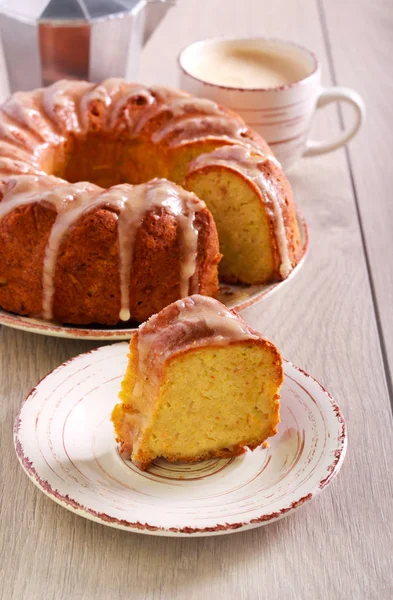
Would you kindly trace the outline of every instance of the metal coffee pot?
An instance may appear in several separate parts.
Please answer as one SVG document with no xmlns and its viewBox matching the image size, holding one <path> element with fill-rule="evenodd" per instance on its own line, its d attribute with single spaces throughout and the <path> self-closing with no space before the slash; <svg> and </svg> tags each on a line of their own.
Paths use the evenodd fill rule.
<svg viewBox="0 0 393 600">
<path fill-rule="evenodd" d="M 2 43 L 0 50 L 0 95 L 4 97 L 7 93 L 19 90 L 27 90 L 47 85 L 64 78 L 88 80 L 98 82 L 108 77 L 123 77 L 130 80 L 136 79 L 141 49 L 170 7 L 174 5 L 177 0 L 0 0 L 0 32 Z"/>
</svg>

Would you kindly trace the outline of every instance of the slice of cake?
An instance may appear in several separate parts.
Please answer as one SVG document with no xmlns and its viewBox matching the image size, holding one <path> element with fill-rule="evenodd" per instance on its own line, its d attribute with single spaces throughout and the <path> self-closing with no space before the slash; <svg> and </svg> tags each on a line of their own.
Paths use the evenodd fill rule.
<svg viewBox="0 0 393 600">
<path fill-rule="evenodd" d="M 122 454 L 129 454 L 135 464 L 144 470 L 158 456 L 171 461 L 195 462 L 214 457 L 229 457 L 242 453 L 246 447 L 254 449 L 275 433 L 279 418 L 279 390 L 283 380 L 282 358 L 274 345 L 248 326 L 242 318 L 216 300 L 200 295 L 194 295 L 169 305 L 142 325 L 131 339 L 129 361 L 120 394 L 121 403 L 116 405 L 111 416 Z"/>
<path fill-rule="evenodd" d="M 223 255 L 219 270 L 221 278 L 231 283 L 240 282 L 250 284 L 258 284 L 287 278 L 302 256 L 302 247 L 291 188 L 277 160 L 270 154 L 263 154 L 251 148 L 239 145 L 228 145 L 197 157 L 189 166 L 184 186 L 195 193 L 204 201 L 211 212 L 216 224 L 220 246 L 220 251 Z"/>
</svg>

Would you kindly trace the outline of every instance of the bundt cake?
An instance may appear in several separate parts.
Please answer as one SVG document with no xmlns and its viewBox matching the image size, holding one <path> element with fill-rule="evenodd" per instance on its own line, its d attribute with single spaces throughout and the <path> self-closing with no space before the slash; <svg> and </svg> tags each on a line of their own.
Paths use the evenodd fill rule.
<svg viewBox="0 0 393 600">
<path fill-rule="evenodd" d="M 227 282 L 235 283 L 240 282 L 250 284 L 264 283 L 276 279 L 285 279 L 300 259 L 302 252 L 300 237 L 291 189 L 277 160 L 271 154 L 264 154 L 244 145 L 228 145 L 199 156 L 189 164 L 184 186 L 202 198 L 213 215 L 217 228 L 221 252 L 223 257 L 219 267 L 220 277 Z"/>
<path fill-rule="evenodd" d="M 195 462 L 213 457 L 230 457 L 242 453 L 246 447 L 253 449 L 265 442 L 267 438 L 275 434 L 279 418 L 279 390 L 283 380 L 282 358 L 275 346 L 249 327 L 246 322 L 215 299 L 197 294 L 173 303 L 141 325 L 131 339 L 129 361 L 119 396 L 122 401 L 113 409 L 112 418 L 121 453 L 131 456 L 133 462 L 144 470 L 157 456 L 172 461 Z"/>
<path fill-rule="evenodd" d="M 261 237 L 269 230 L 269 237 L 258 243 L 258 250 L 271 246 L 268 261 L 276 265 L 257 280 L 286 276 L 296 261 L 295 243 L 298 235 L 289 188 L 279 166 L 270 158 L 271 152 L 263 140 L 245 125 L 239 116 L 211 101 L 195 98 L 181 91 L 130 83 L 120 79 L 109 79 L 98 85 L 79 81 L 60 81 L 46 88 L 14 94 L 0 109 L 0 307 L 12 312 L 77 324 L 99 323 L 111 325 L 129 318 L 141 321 L 178 298 L 196 292 L 213 296 L 217 290 L 217 266 L 219 255 L 214 222 L 203 203 L 162 179 L 182 185 L 190 162 L 201 154 L 207 155 L 229 145 L 244 146 L 265 157 L 264 171 L 278 199 L 274 206 L 274 218 L 266 217 L 272 205 L 271 196 L 245 177 L 243 187 L 237 170 L 238 188 L 254 206 L 255 198 L 266 203 L 266 210 L 249 211 L 261 219 Z M 290 258 L 281 269 L 277 266 L 283 242 L 278 244 L 279 209 L 290 241 Z M 190 171 L 187 185 L 208 189 L 212 176 L 207 169 L 198 169 L 198 185 Z M 235 170 L 221 166 L 221 182 L 233 182 Z M 251 278 L 224 267 L 222 276 L 246 281 Z M 234 211 L 240 208 L 231 190 L 227 200 L 234 203 Z M 246 227 L 248 221 L 243 212 L 239 223 Z M 227 265 L 230 253 L 224 240 Z M 221 226 L 225 216 L 216 211 Z M 221 189 L 216 191 L 221 198 L 225 195 Z M 232 166 L 238 159 L 232 154 Z M 225 189 L 237 187 L 228 183 Z"/>
</svg>

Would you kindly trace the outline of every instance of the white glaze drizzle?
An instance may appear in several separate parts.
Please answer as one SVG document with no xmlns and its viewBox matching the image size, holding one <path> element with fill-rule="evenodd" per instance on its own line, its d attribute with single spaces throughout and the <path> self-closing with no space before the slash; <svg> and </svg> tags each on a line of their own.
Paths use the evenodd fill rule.
<svg viewBox="0 0 393 600">
<path fill-rule="evenodd" d="M 27 162 L 13 158 L 5 157 L 0 155 L 0 172 L 2 177 L 6 177 L 14 175 L 23 174 L 30 174 L 34 175 L 39 173 L 39 169 L 35 166 L 32 165 Z M 42 175 L 47 175 L 42 172 L 41 171 Z"/>
<path fill-rule="evenodd" d="M 264 155 L 256 152 L 247 146 L 239 145 L 229 145 L 217 149 L 207 154 L 203 154 L 194 159 L 190 164 L 188 170 L 188 174 L 208 166 L 214 166 L 219 165 L 227 167 L 236 171 L 244 175 L 254 182 L 260 190 L 264 197 L 266 202 L 266 207 L 272 218 L 274 226 L 274 230 L 280 259 L 280 273 L 283 278 L 287 278 L 292 269 L 292 266 L 289 255 L 289 248 L 281 204 L 276 190 L 274 186 L 264 175 L 259 166 L 269 161 L 279 165 L 277 159 L 270 155 Z"/>
<path fill-rule="evenodd" d="M 106 205 L 119 209 L 118 232 L 120 259 L 120 279 L 121 301 L 120 319 L 126 321 L 130 319 L 129 298 L 130 273 L 132 268 L 135 237 L 146 213 L 150 211 L 161 207 L 177 218 L 179 229 L 181 258 L 180 256 L 180 296 L 184 297 L 188 295 L 190 288 L 190 280 L 196 272 L 196 265 L 198 232 L 194 225 L 195 213 L 205 208 L 205 204 L 194 195 L 171 183 L 164 179 L 156 179 L 147 183 L 134 186 L 127 184 L 115 186 L 102 193 L 100 197 Z"/>
<path fill-rule="evenodd" d="M 166 180 L 152 180 L 162 182 L 161 185 L 153 185 L 148 191 L 146 201 L 148 206 L 157 207 L 161 206 L 167 209 L 173 216 L 177 217 L 180 232 L 181 261 L 180 266 L 180 298 L 188 296 L 190 289 L 190 281 L 192 277 L 196 272 L 196 263 L 198 236 L 198 231 L 195 225 L 195 217 L 196 213 L 201 211 L 206 206 L 204 202 L 198 198 L 195 194 L 185 191 L 181 188 L 172 184 L 168 185 Z"/>
<path fill-rule="evenodd" d="M 169 106 L 171 114 L 176 118 L 182 117 L 190 113 L 196 113 L 209 115 L 218 114 L 222 114 L 222 111 L 216 103 L 210 100 L 196 97 L 188 97 L 184 98 L 179 98 L 171 101 Z"/>
<path fill-rule="evenodd" d="M 173 120 L 163 127 L 154 132 L 152 136 L 153 143 L 158 144 L 170 136 L 175 136 L 170 141 L 170 146 L 174 147 L 180 143 L 183 144 L 195 141 L 201 137 L 223 137 L 236 139 L 245 128 L 244 124 L 240 124 L 234 119 L 230 119 L 225 115 L 199 115 L 177 120 Z"/>
<path fill-rule="evenodd" d="M 164 124 L 154 132 L 152 143 L 164 142 L 173 147 L 195 142 L 199 139 L 220 139 L 228 142 L 252 146 L 259 145 L 241 134 L 247 130 L 242 120 L 225 112 L 215 102 L 194 98 L 184 92 L 156 86 L 148 88 L 139 84 L 132 84 L 121 79 L 111 78 L 98 85 L 77 81 L 59 81 L 47 88 L 28 93 L 17 93 L 7 101 L 0 112 L 0 137 L 13 149 L 0 156 L 0 177 L 6 178 L 10 175 L 32 173 L 40 176 L 33 186 L 37 193 L 32 201 L 39 203 L 41 190 L 47 193 L 49 185 L 53 205 L 61 204 L 60 189 L 65 190 L 66 182 L 42 174 L 39 165 L 39 157 L 42 150 L 51 145 L 65 142 L 67 133 L 86 134 L 90 124 L 89 112 L 93 101 L 98 101 L 104 106 L 102 128 L 112 131 L 118 120 L 121 128 L 127 127 L 130 137 L 138 135 L 151 119 L 168 109 L 172 114 L 173 120 L 164 119 Z M 184 210 L 176 213 L 184 256 L 181 262 L 181 296 L 187 295 L 191 278 L 195 270 L 195 260 L 198 234 L 194 225 L 195 214 L 201 207 L 184 204 Z M 130 224 L 126 224 L 128 212 L 125 208 L 130 203 L 120 200 L 129 193 L 115 185 L 118 205 L 113 198 L 111 207 L 120 211 L 118 232 L 120 237 Z M 137 96 L 142 97 L 145 101 L 132 119 L 127 109 L 128 102 Z M 124 273 L 122 279 L 122 319 L 129 315 L 126 303 L 126 282 Z M 59 222 L 77 219 L 78 210 L 75 205 L 73 210 L 69 209 L 60 213 L 68 216 Z M 121 262 L 125 274 L 127 262 L 132 265 L 132 255 L 128 259 L 124 251 Z M 84 198 L 84 191 L 69 184 L 73 193 Z M 46 315 L 50 314 L 51 297 L 48 290 L 46 302 Z M 104 193 L 105 202 L 109 201 L 112 189 Z M 93 207 L 87 193 L 86 203 L 89 209 Z M 4 200 L 1 204 L 4 210 L 9 203 Z M 47 263 L 55 264 L 52 258 L 46 257 Z M 32 190 L 27 186 L 26 192 L 30 198 Z M 30 203 L 23 198 L 18 205 Z M 50 290 L 49 276 L 48 274 L 46 288 Z M 55 230 L 63 231 L 58 222 Z M 54 256 L 53 247 L 48 256 Z M 93 185 L 92 190 L 101 189 Z M 75 204 L 83 206 L 85 201 Z M 275 194 L 271 190 L 269 197 Z"/>
<path fill-rule="evenodd" d="M 175 99 L 184 98 L 188 99 L 193 98 L 189 93 L 182 90 L 168 87 L 159 85 L 153 85 L 149 87 L 151 92 L 159 103 L 166 104 L 171 104 Z"/>
<path fill-rule="evenodd" d="M 57 213 L 45 251 L 43 270 L 43 294 L 42 309 L 43 317 L 48 320 L 53 318 L 53 298 L 55 290 L 54 278 L 59 250 L 64 237 L 71 227 L 87 212 L 104 206 L 118 212 L 119 269 L 121 304 L 119 318 L 126 321 L 130 319 L 129 293 L 135 237 L 145 215 L 152 210 L 162 208 L 176 218 L 179 230 L 180 255 L 180 297 L 189 295 L 191 278 L 197 276 L 196 262 L 197 254 L 198 232 L 195 226 L 195 214 L 205 208 L 205 204 L 193 194 L 164 179 L 156 179 L 144 184 L 133 186 L 129 184 L 122 184 L 106 190 L 86 182 L 70 184 L 58 178 L 47 176 L 31 176 L 27 175 L 8 179 L 3 186 L 3 199 L 0 203 L 0 220 L 10 212 L 22 206 L 35 203 L 43 203 L 52 207 Z"/>
<path fill-rule="evenodd" d="M 17 92 L 10 97 L 2 106 L 1 110 L 16 122 L 20 124 L 44 143 L 58 144 L 63 138 L 53 129 L 53 123 L 46 118 L 44 113 L 41 109 L 44 93 L 43 89 L 38 89 L 31 92 Z"/>
<path fill-rule="evenodd" d="M 81 133 L 84 128 L 84 122 L 80 115 L 80 108 L 81 100 L 92 90 L 96 87 L 94 84 L 86 82 L 61 80 L 46 88 L 44 93 L 42 102 L 43 110 L 53 122 L 56 127 L 62 129 L 66 132 L 70 132 Z"/>
<path fill-rule="evenodd" d="M 214 102 L 193 97 L 183 91 L 157 86 L 147 87 L 140 84 L 133 84 L 117 78 L 110 78 L 97 85 L 86 82 L 65 80 L 56 82 L 47 88 L 41 88 L 32 92 L 18 92 L 6 101 L 0 112 L 0 139 L 6 140 L 31 154 L 39 156 L 48 145 L 57 145 L 65 142 L 67 134 L 85 135 L 89 130 L 91 119 L 91 105 L 95 102 L 102 104 L 100 126 L 105 131 L 119 133 L 125 128 L 130 137 L 138 136 L 150 121 L 166 111 L 171 112 L 172 118 L 167 119 L 159 126 L 155 122 L 155 131 L 151 137 L 153 144 L 166 143 L 173 148 L 198 141 L 201 137 L 213 140 L 217 139 L 233 143 L 239 143 L 258 147 L 258 143 L 245 136 L 246 126 L 240 117 L 227 113 Z M 132 117 L 127 104 L 138 96 L 145 100 L 138 110 L 132 111 Z M 19 160 L 24 161 L 22 154 Z"/>
<path fill-rule="evenodd" d="M 23 128 L 14 120 L 3 111 L 0 118 L 0 139 L 12 144 L 21 151 L 21 157 L 23 152 L 27 152 L 33 155 L 38 147 L 37 138 L 30 131 L 25 128 Z"/>
<path fill-rule="evenodd" d="M 159 374 L 160 368 L 171 355 L 192 346 L 193 349 L 209 345 L 218 346 L 224 346 L 234 341 L 247 340 L 253 340 L 261 338 L 260 334 L 251 329 L 246 322 L 215 299 L 195 294 L 184 299 L 178 300 L 153 316 L 140 326 L 138 332 L 138 358 L 139 372 L 142 378 L 148 373 L 150 378 L 153 373 Z M 138 395 L 138 388 L 134 390 L 134 394 Z M 154 369 L 149 368 L 154 365 Z"/>
<path fill-rule="evenodd" d="M 55 291 L 55 273 L 60 247 L 66 233 L 80 218 L 84 213 L 101 205 L 99 194 L 101 189 L 86 182 L 82 182 L 75 184 L 66 184 L 40 194 L 39 202 L 46 201 L 56 209 L 57 213 L 56 219 L 52 227 L 45 251 L 43 266 L 43 278 L 42 313 L 44 318 L 49 320 L 53 318 L 53 299 Z"/>
<path fill-rule="evenodd" d="M 128 103 L 135 97 L 142 98 L 146 101 L 142 108 L 146 111 L 146 107 L 154 103 L 154 98 L 147 89 L 140 87 L 136 87 L 127 93 L 119 97 L 114 103 L 113 109 L 112 109 L 109 122 L 109 129 L 111 130 L 115 129 L 117 123 L 125 120 L 124 125 L 128 125 L 131 131 L 135 130 L 136 124 L 130 120 L 130 117 L 127 108 Z M 123 119 L 121 117 L 122 113 L 124 114 Z"/>
<path fill-rule="evenodd" d="M 176 301 L 179 312 L 177 319 L 177 324 L 187 327 L 191 324 L 198 324 L 201 320 L 212 333 L 210 339 L 217 343 L 228 343 L 235 340 L 254 339 L 258 337 L 255 333 L 251 333 L 251 329 L 246 322 L 218 301 L 210 297 L 195 294 L 187 298 Z M 205 345 L 208 343 L 206 338 L 197 343 Z"/>
<path fill-rule="evenodd" d="M 107 111 L 106 119 L 102 127 L 112 132 L 118 123 L 127 128 L 131 136 L 139 134 L 151 119 L 155 118 L 165 111 L 169 111 L 173 117 L 170 123 L 166 122 L 153 133 L 152 141 L 157 144 L 178 133 L 170 142 L 171 146 L 182 145 L 194 142 L 208 131 L 210 137 L 252 144 L 252 141 L 242 138 L 241 133 L 247 128 L 239 117 L 227 114 L 215 103 L 209 100 L 194 98 L 183 92 L 159 86 L 148 88 L 142 85 L 129 83 L 121 79 L 108 79 L 97 85 L 84 82 L 60 81 L 43 90 L 14 94 L 6 104 L 3 110 L 12 114 L 12 118 L 23 125 L 27 125 L 32 132 L 46 141 L 50 139 L 59 141 L 59 132 L 49 126 L 44 117 L 37 108 L 41 103 L 44 112 L 58 129 L 60 124 L 65 130 L 81 134 L 86 133 L 89 127 L 89 111 L 92 102 L 99 101 Z M 128 122 L 129 116 L 126 108 L 129 101 L 136 97 L 142 97 L 146 101 L 133 122 Z M 41 121 L 45 124 L 44 136 L 40 126 Z"/>
<path fill-rule="evenodd" d="M 216 104 L 208 100 L 201 99 L 188 96 L 185 97 L 177 95 L 176 91 L 162 88 L 161 95 L 156 87 L 156 101 L 146 110 L 141 114 L 135 126 L 135 134 L 140 133 L 150 120 L 159 116 L 166 112 L 170 113 L 174 119 L 179 119 L 185 116 L 193 113 L 194 117 L 198 114 L 217 114 L 220 110 Z M 161 129 L 166 128 L 165 124 Z M 165 93 L 162 93 L 164 89 Z"/>
<path fill-rule="evenodd" d="M 22 148 L 18 147 L 4 139 L 3 140 L 0 135 L 0 159 L 5 160 L 10 160 L 23 161 L 27 165 L 31 165 L 35 170 L 39 170 L 39 164 L 35 156 Z"/>
</svg>

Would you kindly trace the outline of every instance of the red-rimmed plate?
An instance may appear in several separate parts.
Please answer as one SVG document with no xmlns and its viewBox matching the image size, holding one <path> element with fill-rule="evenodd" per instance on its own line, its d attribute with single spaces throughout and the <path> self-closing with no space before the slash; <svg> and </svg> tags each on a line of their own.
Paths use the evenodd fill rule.
<svg viewBox="0 0 393 600">
<path fill-rule="evenodd" d="M 123 460 L 118 453 L 110 417 L 127 361 L 127 343 L 121 343 L 100 348 L 78 356 L 53 371 L 34 388 L 23 403 L 15 424 L 14 438 L 17 455 L 27 475 L 50 498 L 79 515 L 106 525 L 134 532 L 168 536 L 199 536 L 223 534 L 257 527 L 281 518 L 291 513 L 313 498 L 330 483 L 342 465 L 346 448 L 346 429 L 339 407 L 327 391 L 309 375 L 289 362 L 285 362 L 285 379 L 281 394 L 281 421 L 277 435 L 269 440 L 270 448 L 259 448 L 232 459 L 216 459 L 194 464 L 171 464 L 159 459 L 145 472 L 141 472 L 129 461 Z"/>
<path fill-rule="evenodd" d="M 128 339 L 139 325 L 121 324 L 115 327 L 95 326 L 88 327 L 84 326 L 65 325 L 38 319 L 20 316 L 0 309 L 0 325 L 4 325 L 12 328 L 55 337 L 78 339 L 116 341 Z M 306 223 L 299 211 L 297 215 L 303 250 L 302 258 L 286 280 L 263 285 L 246 286 L 221 284 L 220 289 L 219 300 L 229 307 L 240 311 L 253 304 L 282 287 L 288 281 L 298 272 L 304 261 L 308 248 L 308 231 Z"/>
</svg>

